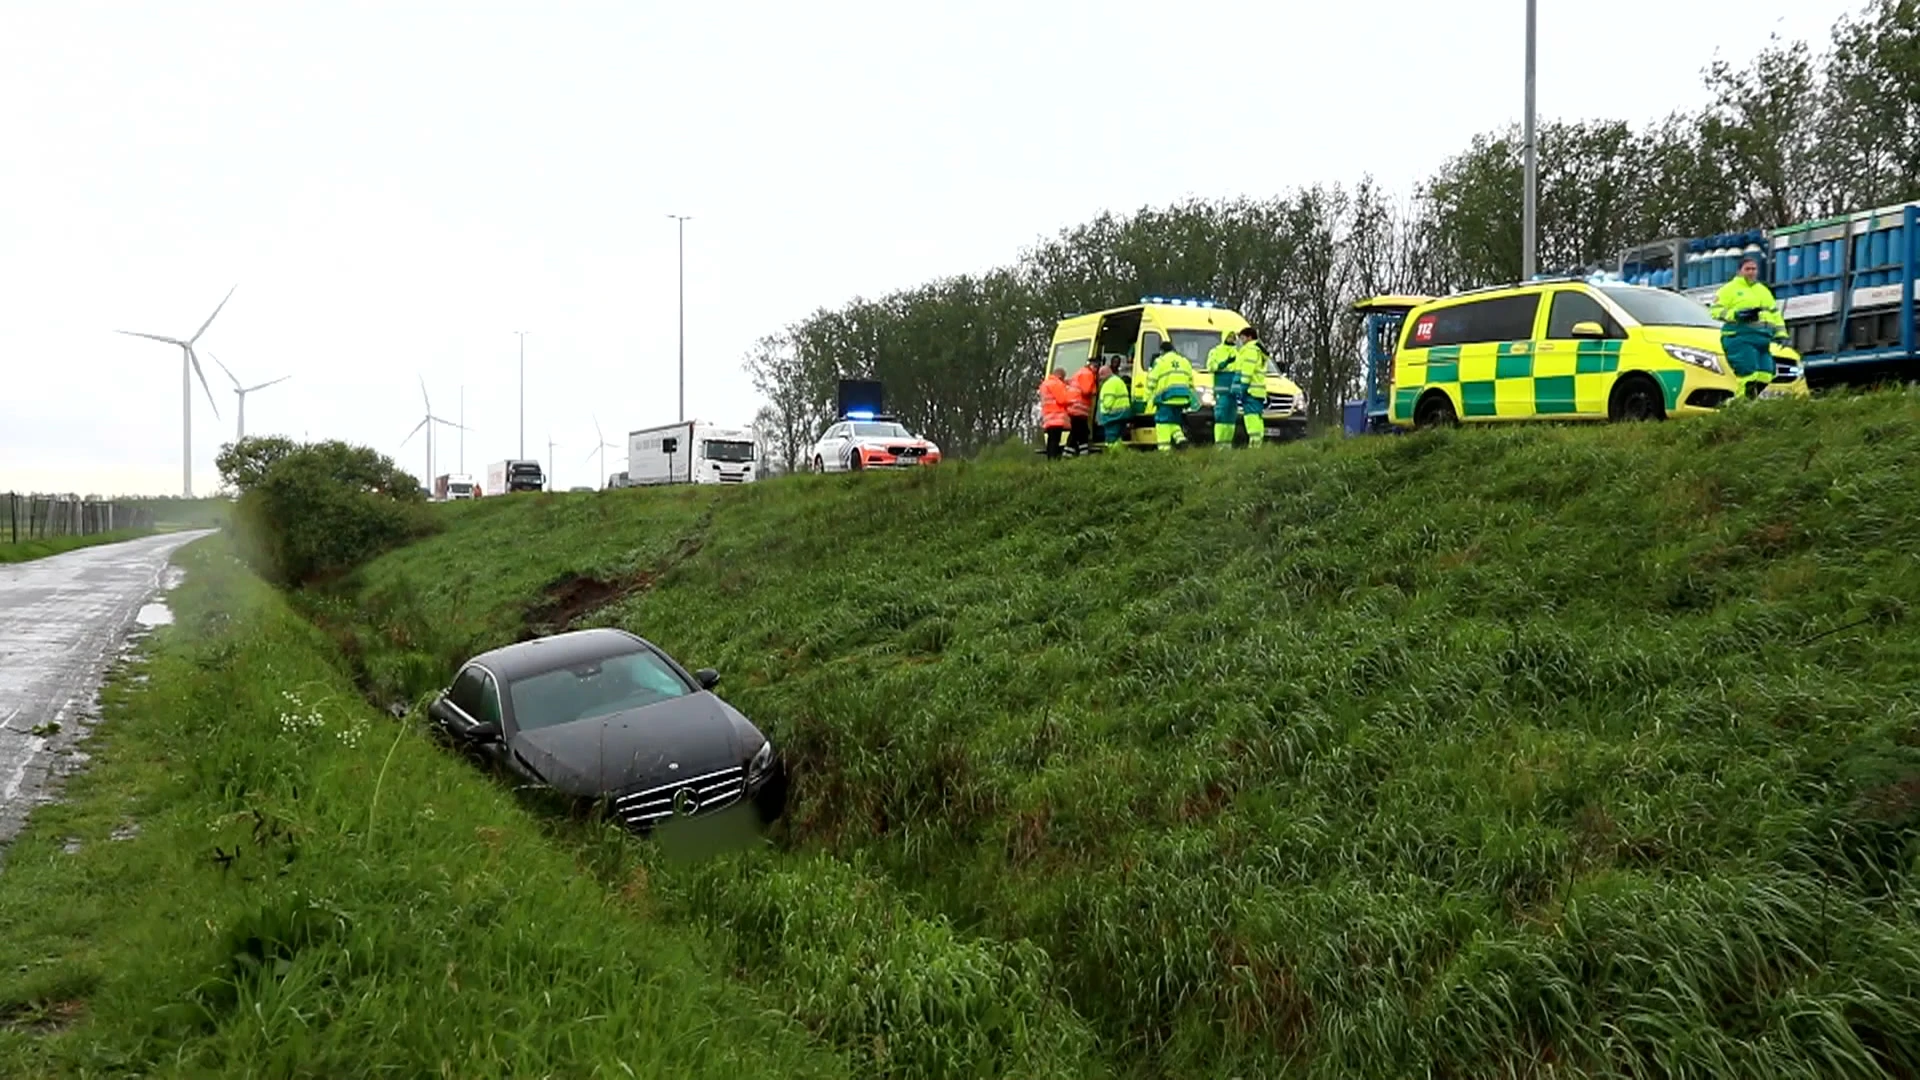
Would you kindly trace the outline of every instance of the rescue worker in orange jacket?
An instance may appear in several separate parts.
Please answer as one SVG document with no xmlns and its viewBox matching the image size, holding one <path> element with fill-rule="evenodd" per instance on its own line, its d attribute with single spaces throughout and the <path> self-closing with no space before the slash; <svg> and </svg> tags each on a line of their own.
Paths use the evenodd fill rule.
<svg viewBox="0 0 1920 1080">
<path fill-rule="evenodd" d="M 1076 398 L 1075 391 L 1066 380 L 1065 368 L 1056 368 L 1038 387 L 1042 412 L 1042 425 L 1046 440 L 1046 456 L 1051 459 L 1060 458 L 1062 450 L 1061 442 L 1071 428 L 1070 409 Z"/>
<path fill-rule="evenodd" d="M 1092 415 L 1099 379 L 1095 362 L 1090 355 L 1084 366 L 1072 376 L 1071 383 L 1076 399 L 1069 409 L 1070 430 L 1066 452 L 1076 455 L 1090 452 Z"/>
</svg>

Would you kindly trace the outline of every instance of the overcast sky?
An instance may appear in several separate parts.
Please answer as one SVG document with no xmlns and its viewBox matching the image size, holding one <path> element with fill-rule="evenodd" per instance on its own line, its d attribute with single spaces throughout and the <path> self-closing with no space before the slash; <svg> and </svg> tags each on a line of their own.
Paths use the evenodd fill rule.
<svg viewBox="0 0 1920 1080">
<path fill-rule="evenodd" d="M 1265 195 L 1303 183 L 1374 177 L 1405 190 L 1478 132 L 1518 119 L 1522 104 L 1523 0 L 1331 3 L 972 0 L 968 3 L 612 2 L 157 3 L 0 0 L 0 488 L 177 494 L 181 453 L 179 350 L 111 332 L 117 328 L 188 337 L 232 285 L 239 289 L 200 343 L 220 417 L 194 385 L 194 488 L 214 490 L 213 454 L 234 435 L 235 396 L 214 355 L 250 384 L 291 373 L 292 379 L 248 398 L 248 431 L 363 442 L 424 473 L 423 442 L 399 443 L 422 416 L 421 377 L 440 416 L 458 419 L 463 385 L 467 472 L 521 451 L 515 330 L 526 330 L 525 452 L 553 463 L 561 486 L 596 483 L 594 417 L 610 439 L 676 417 L 675 213 L 686 214 L 687 403 L 693 417 L 745 424 L 758 406 L 740 363 L 750 342 L 817 308 L 1007 261 L 1038 237 L 1098 213 L 1195 196 Z M 1539 107 L 1543 116 L 1650 119 L 1703 100 L 1697 72 L 1716 52 L 1742 60 L 1775 32 L 1823 46 L 1833 20 L 1856 5 L 1814 0 L 1742 0 L 1737 15 L 1709 0 L 1540 1 Z M 436 472 L 460 466 L 455 432 L 442 436 Z"/>
</svg>

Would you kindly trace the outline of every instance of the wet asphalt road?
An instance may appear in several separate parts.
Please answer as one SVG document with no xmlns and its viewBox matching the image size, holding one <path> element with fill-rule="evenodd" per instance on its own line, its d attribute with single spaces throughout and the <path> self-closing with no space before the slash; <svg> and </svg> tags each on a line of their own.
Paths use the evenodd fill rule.
<svg viewBox="0 0 1920 1080">
<path fill-rule="evenodd" d="M 202 530 L 168 534 L 88 548 L 20 564 L 0 565 L 0 846 L 11 840 L 32 808 L 49 797 L 51 785 L 85 759 L 75 748 L 94 718 L 96 692 L 142 609 L 160 591 L 168 571 L 168 557 L 181 545 L 208 534 Z"/>
</svg>

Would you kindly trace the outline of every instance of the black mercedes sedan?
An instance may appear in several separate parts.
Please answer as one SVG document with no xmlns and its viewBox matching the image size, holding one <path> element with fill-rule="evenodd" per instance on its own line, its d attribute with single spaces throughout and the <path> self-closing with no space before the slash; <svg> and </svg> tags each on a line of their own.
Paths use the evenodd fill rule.
<svg viewBox="0 0 1920 1080">
<path fill-rule="evenodd" d="M 429 715 L 451 740 L 516 775 L 563 796 L 608 803 L 616 819 L 641 832 L 678 818 L 705 816 L 745 802 L 754 805 L 763 821 L 770 821 L 784 810 L 785 772 L 770 740 L 744 716 L 712 693 L 720 674 L 709 668 L 690 674 L 657 646 L 622 629 L 600 628 L 568 632 L 509 645 L 472 657 L 429 708 Z"/>
</svg>

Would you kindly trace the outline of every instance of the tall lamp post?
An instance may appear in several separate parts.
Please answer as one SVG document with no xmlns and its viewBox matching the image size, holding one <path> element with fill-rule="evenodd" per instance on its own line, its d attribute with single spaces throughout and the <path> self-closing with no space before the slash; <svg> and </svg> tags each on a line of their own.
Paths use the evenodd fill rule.
<svg viewBox="0 0 1920 1080">
<path fill-rule="evenodd" d="M 1535 96 L 1536 74 L 1537 0 L 1526 0 L 1524 158 L 1522 280 L 1531 280 L 1537 272 L 1536 205 L 1537 193 L 1537 145 Z"/>
<path fill-rule="evenodd" d="M 684 224 L 691 217 L 686 215 L 668 214 L 669 219 L 676 220 L 678 230 L 679 322 L 679 341 L 678 345 L 679 369 L 678 419 L 681 423 L 686 420 L 685 398 L 684 267 Z"/>
</svg>

